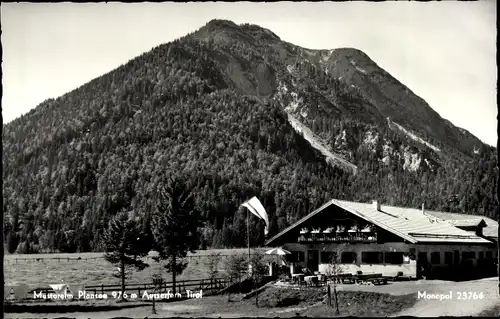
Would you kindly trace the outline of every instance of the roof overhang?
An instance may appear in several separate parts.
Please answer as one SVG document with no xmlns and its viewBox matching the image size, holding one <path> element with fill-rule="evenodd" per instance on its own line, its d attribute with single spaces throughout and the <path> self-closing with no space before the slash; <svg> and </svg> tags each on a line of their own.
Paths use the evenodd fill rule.
<svg viewBox="0 0 500 319">
<path fill-rule="evenodd" d="M 265 242 L 266 247 L 267 246 L 280 237 L 299 226 L 322 211 L 326 208 L 333 204 L 333 200 L 330 200 L 330 201 L 326 203 L 319 208 L 314 211 L 301 219 L 298 221 L 277 234 Z"/>
<path fill-rule="evenodd" d="M 448 223 L 456 227 L 470 227 L 483 228 L 487 226 L 486 222 L 482 219 L 465 219 L 463 220 L 447 220 Z"/>
<path fill-rule="evenodd" d="M 308 220 L 320 213 L 329 206 L 334 205 L 358 217 L 379 227 L 394 234 L 411 243 L 417 243 L 418 241 L 410 236 L 407 235 L 392 228 L 369 217 L 349 207 L 344 205 L 336 200 L 331 200 L 319 208 L 295 223 L 274 236 L 265 243 L 266 245 L 270 245 L 271 243 L 290 231 L 298 227 Z"/>
</svg>

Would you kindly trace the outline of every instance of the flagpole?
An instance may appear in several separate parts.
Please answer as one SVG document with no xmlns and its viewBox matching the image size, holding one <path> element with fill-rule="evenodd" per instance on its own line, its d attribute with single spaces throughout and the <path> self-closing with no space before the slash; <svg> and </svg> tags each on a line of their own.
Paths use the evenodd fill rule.
<svg viewBox="0 0 500 319">
<path fill-rule="evenodd" d="M 251 260 L 250 239 L 250 227 L 249 220 L 250 212 L 256 216 L 260 219 L 263 219 L 266 223 L 266 227 L 265 232 L 267 232 L 267 228 L 269 225 L 268 217 L 266 212 L 264 208 L 260 202 L 256 197 L 253 197 L 249 200 L 246 201 L 241 205 L 246 207 L 247 209 L 247 235 L 248 253 L 249 265 L 251 264 Z M 253 204 L 249 203 L 253 200 Z"/>
<path fill-rule="evenodd" d="M 247 208 L 247 234 L 248 252 L 248 260 L 249 265 L 248 267 L 250 271 L 251 258 L 250 247 L 249 224 L 249 211 Z"/>
</svg>

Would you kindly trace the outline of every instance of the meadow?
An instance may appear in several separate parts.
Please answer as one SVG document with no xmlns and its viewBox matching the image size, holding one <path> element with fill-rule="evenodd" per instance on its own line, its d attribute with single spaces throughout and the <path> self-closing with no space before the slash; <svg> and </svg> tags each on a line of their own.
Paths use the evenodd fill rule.
<svg viewBox="0 0 500 319">
<path fill-rule="evenodd" d="M 231 301 L 225 296 L 214 296 L 198 299 L 190 299 L 173 303 L 157 303 L 156 310 L 157 314 L 153 316 L 151 304 L 132 308 L 108 311 L 81 312 L 65 313 L 65 317 L 82 318 L 132 318 L 203 317 L 228 318 L 241 317 L 276 317 L 283 318 L 300 316 L 319 317 L 335 317 L 335 310 L 325 303 L 325 289 L 305 288 L 299 290 L 268 287 L 259 293 L 257 303 L 255 297 L 244 299 L 237 295 L 231 296 Z M 339 296 L 340 316 L 360 316 L 365 315 L 384 316 L 393 314 L 414 305 L 416 301 L 415 294 L 395 297 L 387 294 L 381 294 L 369 292 L 360 292 L 340 291 Z M 43 313 L 17 313 L 5 316 L 13 318 L 30 318 L 35 316 L 50 318 L 56 318 L 62 315 L 45 312 Z"/>
<path fill-rule="evenodd" d="M 26 255 L 16 254 L 4 256 L 4 274 L 6 286 L 25 284 L 31 288 L 46 287 L 50 284 L 63 283 L 70 285 L 103 285 L 119 284 L 120 280 L 112 275 L 116 272 L 116 266 L 106 261 L 103 253 L 77 253 L 73 254 L 32 254 Z M 221 277 L 225 275 L 224 267 L 227 256 L 240 253 L 247 254 L 249 249 L 216 249 L 212 250 L 201 250 L 187 256 L 188 266 L 178 278 L 179 280 L 200 279 L 208 278 L 209 255 L 213 253 L 219 253 L 221 258 L 217 268 Z M 153 275 L 159 274 L 167 281 L 171 280 L 171 275 L 165 271 L 161 265 L 153 260 L 154 252 L 144 259 L 151 266 L 140 272 L 132 272 L 126 283 L 151 283 Z M 265 252 L 268 248 L 256 248 L 251 251 Z M 276 260 L 276 256 L 266 256 L 264 260 Z"/>
</svg>

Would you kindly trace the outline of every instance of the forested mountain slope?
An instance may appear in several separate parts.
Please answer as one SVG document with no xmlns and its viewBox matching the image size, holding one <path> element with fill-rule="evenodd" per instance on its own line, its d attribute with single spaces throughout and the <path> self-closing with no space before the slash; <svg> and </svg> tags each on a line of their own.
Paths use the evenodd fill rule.
<svg viewBox="0 0 500 319">
<path fill-rule="evenodd" d="M 421 99 L 379 67 L 363 53 L 355 49 L 307 50 L 282 41 L 271 31 L 252 25 L 237 25 L 229 21 L 213 20 L 199 30 L 173 42 L 161 45 L 106 74 L 58 98 L 45 101 L 30 112 L 3 127 L 4 236 L 8 252 L 69 251 L 100 250 L 100 237 L 109 218 L 121 210 L 134 210 L 147 221 L 155 203 L 155 190 L 162 177 L 171 173 L 181 174 L 193 188 L 207 222 L 203 234 L 203 246 L 245 246 L 245 212 L 237 207 L 252 195 L 259 197 L 270 215 L 270 236 L 332 198 L 362 201 L 377 199 L 392 205 L 419 207 L 423 201 L 429 209 L 480 214 L 497 218 L 496 181 L 498 175 L 496 149 L 483 144 L 471 134 L 443 119 Z M 309 129 L 327 150 L 358 170 L 354 173 L 339 162 L 333 164 L 290 124 L 290 115 Z M 261 223 L 252 228 L 253 245 L 264 242 Z"/>
</svg>

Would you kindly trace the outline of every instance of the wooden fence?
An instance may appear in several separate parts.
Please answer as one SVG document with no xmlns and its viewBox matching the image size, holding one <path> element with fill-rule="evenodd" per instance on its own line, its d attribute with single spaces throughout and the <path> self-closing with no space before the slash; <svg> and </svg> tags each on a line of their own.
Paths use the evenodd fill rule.
<svg viewBox="0 0 500 319">
<path fill-rule="evenodd" d="M 38 258 L 36 257 L 31 257 L 9 258 L 4 258 L 4 262 L 9 263 L 13 263 L 15 264 L 25 262 L 35 262 L 56 261 L 61 262 L 78 261 L 82 261 L 95 260 L 102 259 L 105 257 L 103 256 L 97 256 L 95 257 L 47 257 L 49 258 L 43 257 Z"/>
<path fill-rule="evenodd" d="M 93 257 L 24 257 L 8 258 L 4 258 L 4 263 L 13 263 L 13 264 L 25 262 L 37 262 L 54 261 L 61 262 L 80 261 L 84 261 L 104 259 L 104 256 L 95 256 Z M 211 255 L 191 255 L 184 258 L 190 260 L 200 260 L 203 258 L 209 258 Z M 153 261 L 153 256 L 148 256 L 143 258 L 146 261 Z M 220 254 L 219 257 L 225 258 L 234 255 L 230 254 Z"/>
<path fill-rule="evenodd" d="M 182 297 L 186 297 L 187 289 L 194 292 L 202 290 L 204 294 L 212 294 L 227 287 L 232 281 L 230 278 L 210 278 L 208 279 L 180 280 L 176 282 L 176 293 L 181 295 Z M 146 290 L 149 293 L 166 293 L 170 292 L 173 293 L 173 281 L 165 282 L 141 284 L 127 284 L 125 287 L 125 292 L 131 294 L 135 293 L 140 299 Z M 101 294 L 109 294 L 121 292 L 121 284 L 116 285 L 106 285 L 86 286 L 84 290 L 88 293 Z M 175 298 L 179 298 L 179 296 L 175 296 Z"/>
</svg>

